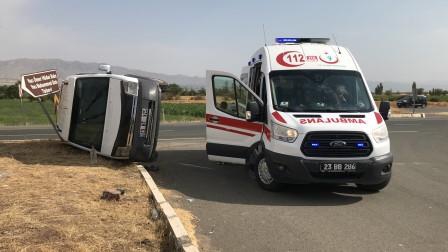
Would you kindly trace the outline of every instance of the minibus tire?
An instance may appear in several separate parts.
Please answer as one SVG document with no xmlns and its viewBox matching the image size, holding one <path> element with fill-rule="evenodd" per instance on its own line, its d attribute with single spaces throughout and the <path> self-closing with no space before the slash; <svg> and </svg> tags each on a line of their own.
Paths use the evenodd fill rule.
<svg viewBox="0 0 448 252">
<path fill-rule="evenodd" d="M 256 155 L 254 161 L 254 165 L 253 169 L 256 180 L 259 185 L 264 189 L 268 191 L 279 191 L 284 188 L 283 187 L 284 185 L 275 181 L 275 179 L 271 177 L 272 181 L 269 183 L 265 183 L 266 179 L 261 178 L 261 177 L 260 173 L 267 172 L 269 171 L 265 170 L 261 172 L 262 166 L 267 166 L 263 167 L 266 169 L 268 165 L 265 158 L 264 152 L 262 150 L 257 156 L 257 151 L 254 151 L 253 155 Z"/>
<path fill-rule="evenodd" d="M 385 181 L 381 183 L 377 184 L 356 184 L 357 187 L 362 190 L 369 191 L 375 191 L 375 192 L 379 191 L 383 189 L 389 184 L 390 180 L 390 178 Z"/>
</svg>

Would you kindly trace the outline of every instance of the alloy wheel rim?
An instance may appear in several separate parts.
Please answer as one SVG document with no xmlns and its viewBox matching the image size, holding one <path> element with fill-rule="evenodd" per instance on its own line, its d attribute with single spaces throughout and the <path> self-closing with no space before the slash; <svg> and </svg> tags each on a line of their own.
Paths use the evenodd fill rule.
<svg viewBox="0 0 448 252">
<path fill-rule="evenodd" d="M 273 181 L 274 180 L 271 175 L 265 159 L 263 158 L 259 161 L 258 166 L 258 172 L 260 180 L 265 184 L 271 184 Z"/>
</svg>

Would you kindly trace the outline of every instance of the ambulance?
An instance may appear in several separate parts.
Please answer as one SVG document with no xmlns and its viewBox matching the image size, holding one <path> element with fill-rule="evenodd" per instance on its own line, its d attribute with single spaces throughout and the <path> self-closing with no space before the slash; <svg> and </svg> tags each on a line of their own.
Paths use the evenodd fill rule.
<svg viewBox="0 0 448 252">
<path fill-rule="evenodd" d="M 273 191 L 278 190 L 285 184 L 306 184 L 310 183 L 329 184 L 353 184 L 364 190 L 378 191 L 386 187 L 390 181 L 393 161 L 387 127 L 381 113 L 388 113 L 378 110 L 359 66 L 351 52 L 344 47 L 328 44 L 329 38 L 276 38 L 276 44 L 262 47 L 253 54 L 239 79 L 230 73 L 218 71 L 207 71 L 206 103 L 206 148 L 209 160 L 220 162 L 246 165 L 251 168 L 259 185 L 264 189 Z"/>
<path fill-rule="evenodd" d="M 57 108 L 57 131 L 63 141 L 77 148 L 88 151 L 93 151 L 100 155 L 115 159 L 128 159 L 134 161 L 148 162 L 155 159 L 160 115 L 161 87 L 167 85 L 164 81 L 140 76 L 111 74 L 110 65 L 101 65 L 100 68 L 106 73 L 77 74 L 68 77 L 61 85 L 60 101 Z"/>
</svg>

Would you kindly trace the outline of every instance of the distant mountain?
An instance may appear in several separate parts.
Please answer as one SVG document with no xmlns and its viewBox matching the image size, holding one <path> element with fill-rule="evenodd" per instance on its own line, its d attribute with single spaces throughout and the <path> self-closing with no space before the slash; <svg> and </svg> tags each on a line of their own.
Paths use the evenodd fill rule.
<svg viewBox="0 0 448 252">
<path fill-rule="evenodd" d="M 57 69 L 60 79 L 65 79 L 67 76 L 78 73 L 97 73 L 99 63 L 88 63 L 76 61 L 67 61 L 59 59 L 15 59 L 13 60 L 0 61 L 0 85 L 5 84 L 12 84 L 16 80 L 20 78 L 22 74 L 51 69 Z M 201 77 L 194 77 L 183 75 L 172 75 L 150 72 L 142 70 L 131 69 L 120 66 L 116 66 L 112 65 L 112 72 L 119 74 L 133 74 L 161 79 L 166 81 L 169 83 L 176 83 L 184 87 L 199 88 L 205 86 L 205 78 Z M 412 82 L 408 83 L 393 81 L 368 81 L 369 86 L 373 91 L 378 83 L 382 82 L 385 90 L 391 89 L 394 91 L 411 91 L 411 86 Z M 427 89 L 437 88 L 448 89 L 448 81 L 428 81 L 424 82 L 417 82 L 417 87 Z"/>
<path fill-rule="evenodd" d="M 15 59 L 13 60 L 0 61 L 0 80 L 20 79 L 21 75 L 28 73 L 51 69 L 56 69 L 60 79 L 65 79 L 67 76 L 79 73 L 98 73 L 98 67 L 100 63 L 88 63 L 76 61 L 67 61 L 59 59 Z M 169 83 L 176 83 L 184 87 L 199 88 L 205 86 L 205 78 L 182 75 L 172 75 L 156 73 L 141 70 L 131 69 L 119 66 L 112 65 L 112 72 L 118 74 L 133 74 L 148 77 L 156 78 L 164 80 Z"/>
</svg>

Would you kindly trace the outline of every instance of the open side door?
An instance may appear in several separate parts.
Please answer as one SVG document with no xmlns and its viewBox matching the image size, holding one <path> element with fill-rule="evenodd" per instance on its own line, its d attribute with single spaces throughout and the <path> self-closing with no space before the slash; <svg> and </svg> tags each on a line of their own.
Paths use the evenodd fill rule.
<svg viewBox="0 0 448 252">
<path fill-rule="evenodd" d="M 207 71 L 206 76 L 207 83 L 206 92 L 206 137 L 207 143 L 206 147 L 209 160 L 231 163 L 245 164 L 246 159 L 249 155 L 249 149 L 255 143 L 260 141 L 262 133 L 263 124 L 258 122 L 249 122 L 245 120 L 246 112 L 246 106 L 248 102 L 257 100 L 261 104 L 263 103 L 259 97 L 246 85 L 230 73 L 215 71 Z"/>
</svg>

